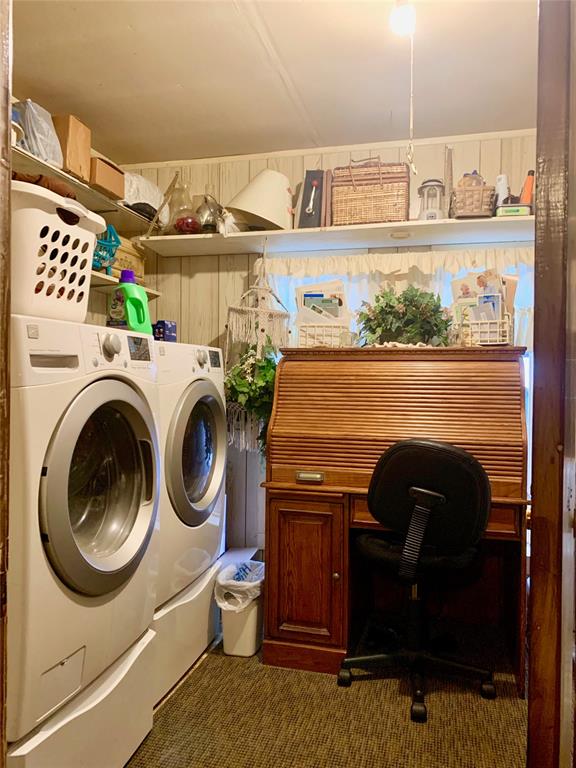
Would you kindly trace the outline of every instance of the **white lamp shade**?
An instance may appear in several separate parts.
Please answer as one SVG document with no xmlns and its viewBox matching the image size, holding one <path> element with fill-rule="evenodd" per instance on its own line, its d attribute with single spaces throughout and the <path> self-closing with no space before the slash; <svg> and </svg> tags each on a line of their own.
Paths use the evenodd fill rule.
<svg viewBox="0 0 576 768">
<path fill-rule="evenodd" d="M 282 173 L 269 169 L 264 169 L 253 178 L 225 207 L 233 213 L 238 211 L 249 226 L 256 226 L 266 229 L 293 229 L 292 195 L 289 179 Z"/>
</svg>

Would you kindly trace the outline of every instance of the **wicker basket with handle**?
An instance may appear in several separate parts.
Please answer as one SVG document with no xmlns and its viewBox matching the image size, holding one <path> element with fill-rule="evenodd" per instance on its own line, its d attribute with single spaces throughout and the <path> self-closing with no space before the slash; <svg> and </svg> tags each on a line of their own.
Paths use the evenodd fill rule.
<svg viewBox="0 0 576 768">
<path fill-rule="evenodd" d="M 465 174 L 453 191 L 451 203 L 452 218 L 469 218 L 492 217 L 494 204 L 495 191 L 495 187 L 486 185 L 482 176 L 475 172 L 471 174 Z"/>
<path fill-rule="evenodd" d="M 374 159 L 351 161 L 349 165 L 334 168 L 332 179 L 332 225 L 362 224 L 401 221 L 407 220 L 409 216 L 409 169 L 406 163 L 382 163 L 378 157 Z"/>
</svg>

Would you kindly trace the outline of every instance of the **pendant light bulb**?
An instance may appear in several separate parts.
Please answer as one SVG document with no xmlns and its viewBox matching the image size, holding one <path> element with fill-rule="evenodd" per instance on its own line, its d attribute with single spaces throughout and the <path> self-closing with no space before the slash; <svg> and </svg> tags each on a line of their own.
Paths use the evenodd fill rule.
<svg viewBox="0 0 576 768">
<path fill-rule="evenodd" d="M 394 5 L 390 13 L 389 22 L 391 30 L 397 35 L 403 37 L 410 37 L 414 35 L 416 24 L 416 10 L 413 4 L 404 0 L 395 0 Z"/>
</svg>

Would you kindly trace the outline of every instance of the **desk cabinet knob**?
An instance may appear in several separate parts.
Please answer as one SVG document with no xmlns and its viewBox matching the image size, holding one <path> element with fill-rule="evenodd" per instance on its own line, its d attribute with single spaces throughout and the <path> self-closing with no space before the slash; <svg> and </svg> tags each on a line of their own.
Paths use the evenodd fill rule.
<svg viewBox="0 0 576 768">
<path fill-rule="evenodd" d="M 333 580 L 337 581 L 338 580 L 340 579 L 340 574 L 336 572 L 335 571 L 332 575 Z"/>
</svg>

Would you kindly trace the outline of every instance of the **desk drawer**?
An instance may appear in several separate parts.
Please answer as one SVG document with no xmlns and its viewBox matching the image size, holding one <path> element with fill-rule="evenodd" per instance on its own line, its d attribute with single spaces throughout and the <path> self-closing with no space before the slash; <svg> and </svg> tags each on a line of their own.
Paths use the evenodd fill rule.
<svg viewBox="0 0 576 768">
<path fill-rule="evenodd" d="M 491 509 L 485 536 L 492 538 L 515 539 L 520 538 L 522 529 L 521 520 L 524 508 L 520 505 L 494 504 Z M 382 526 L 373 518 L 369 511 L 366 496 L 353 494 L 350 498 L 350 527 L 363 528 L 374 528 L 383 530 Z"/>
<path fill-rule="evenodd" d="M 356 527 L 367 528 L 372 527 L 382 529 L 384 528 L 374 519 L 369 510 L 366 496 L 352 495 L 350 498 L 350 527 Z"/>
</svg>

